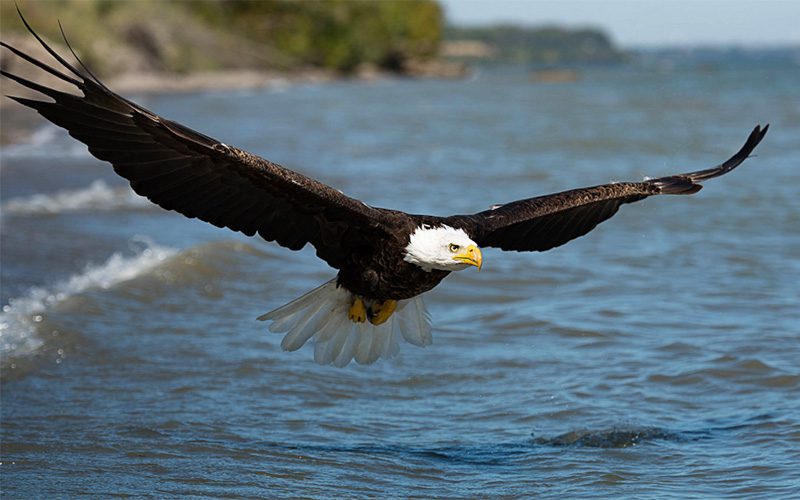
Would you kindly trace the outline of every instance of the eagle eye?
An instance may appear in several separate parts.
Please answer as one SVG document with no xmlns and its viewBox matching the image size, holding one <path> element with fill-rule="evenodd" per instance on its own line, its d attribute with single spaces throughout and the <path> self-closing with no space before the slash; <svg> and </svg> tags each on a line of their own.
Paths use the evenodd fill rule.
<svg viewBox="0 0 800 500">
<path fill-rule="evenodd" d="M 455 253 L 459 251 L 460 250 L 460 246 L 456 244 L 452 243 L 449 246 L 449 250 L 453 253 Z"/>
</svg>

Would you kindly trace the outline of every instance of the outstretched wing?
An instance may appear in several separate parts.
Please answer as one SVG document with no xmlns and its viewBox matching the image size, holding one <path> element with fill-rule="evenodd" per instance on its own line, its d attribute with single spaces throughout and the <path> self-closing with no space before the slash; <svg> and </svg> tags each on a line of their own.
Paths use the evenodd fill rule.
<svg viewBox="0 0 800 500">
<path fill-rule="evenodd" d="M 309 242 L 316 248 L 318 256 L 335 268 L 340 267 L 343 259 L 367 232 L 375 229 L 383 210 L 372 208 L 322 183 L 242 150 L 229 146 L 175 122 L 163 118 L 111 91 L 93 75 L 72 52 L 81 67 L 77 68 L 59 55 L 38 36 L 23 18 L 24 25 L 63 68 L 56 69 L 5 43 L 0 44 L 24 60 L 74 86 L 83 96 L 61 92 L 2 70 L 2 74 L 26 87 L 52 98 L 54 103 L 9 96 L 14 100 L 34 109 L 53 123 L 64 128 L 74 137 L 87 145 L 94 156 L 111 163 L 118 174 L 129 180 L 134 191 L 166 209 L 250 235 L 258 234 L 265 239 L 292 249 L 299 249 Z"/>
<path fill-rule="evenodd" d="M 722 175 L 734 169 L 744 161 L 763 138 L 768 130 L 768 125 L 763 128 L 756 126 L 741 149 L 727 161 L 710 169 L 632 183 L 615 183 L 567 191 L 513 202 L 472 215 L 454 216 L 446 219 L 445 223 L 465 229 L 479 245 L 518 251 L 545 251 L 584 235 L 601 223 L 614 215 L 622 204 L 636 202 L 649 196 L 663 194 L 694 194 L 702 188 L 700 182 Z"/>
</svg>

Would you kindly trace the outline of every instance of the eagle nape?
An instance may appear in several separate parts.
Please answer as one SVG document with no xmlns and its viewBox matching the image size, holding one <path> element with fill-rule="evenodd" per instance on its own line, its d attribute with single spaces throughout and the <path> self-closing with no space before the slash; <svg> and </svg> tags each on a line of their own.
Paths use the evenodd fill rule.
<svg viewBox="0 0 800 500">
<path fill-rule="evenodd" d="M 86 68 L 64 38 L 75 64 L 69 62 L 37 35 L 20 13 L 23 24 L 54 60 L 46 63 L 4 42 L 0 42 L 11 54 L 72 87 L 74 94 L 58 90 L 2 69 L 0 74 L 51 100 L 9 97 L 34 110 L 84 144 L 92 155 L 111 164 L 117 174 L 128 180 L 133 190 L 165 209 L 252 236 L 256 235 L 293 250 L 313 245 L 317 256 L 338 272 L 334 278 L 307 294 L 258 318 L 270 322 L 270 331 L 284 333 L 281 348 L 292 352 L 313 339 L 315 361 L 342 367 L 354 359 L 364 365 L 398 353 L 400 339 L 420 347 L 432 343 L 431 324 L 422 296 L 452 272 L 483 265 L 482 248 L 490 247 L 518 251 L 547 251 L 586 234 L 602 222 L 612 217 L 622 205 L 663 194 L 693 194 L 701 189 L 701 182 L 726 174 L 743 163 L 766 135 L 769 126 L 756 126 L 741 149 L 728 160 L 713 168 L 636 182 L 612 183 L 508 202 L 474 214 L 446 216 L 421 215 L 370 206 L 312 178 L 168 120 L 113 92 Z"/>
</svg>

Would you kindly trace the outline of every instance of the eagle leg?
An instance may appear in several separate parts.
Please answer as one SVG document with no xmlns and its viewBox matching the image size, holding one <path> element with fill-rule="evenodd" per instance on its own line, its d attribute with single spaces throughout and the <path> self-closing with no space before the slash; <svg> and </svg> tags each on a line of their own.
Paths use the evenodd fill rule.
<svg viewBox="0 0 800 500">
<path fill-rule="evenodd" d="M 364 301 L 359 297 L 354 295 L 353 301 L 350 308 L 348 312 L 348 318 L 352 321 L 356 323 L 364 323 L 367 319 L 367 310 L 365 306 Z"/>
<path fill-rule="evenodd" d="M 398 301 L 389 299 L 384 301 L 376 301 L 372 303 L 369 312 L 369 321 L 376 326 L 384 323 L 389 319 L 396 309 Z"/>
</svg>

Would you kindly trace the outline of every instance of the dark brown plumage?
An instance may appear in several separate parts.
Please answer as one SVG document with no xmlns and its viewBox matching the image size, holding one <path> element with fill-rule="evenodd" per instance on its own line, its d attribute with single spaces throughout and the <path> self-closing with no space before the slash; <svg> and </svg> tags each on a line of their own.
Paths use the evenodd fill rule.
<svg viewBox="0 0 800 500">
<path fill-rule="evenodd" d="M 756 126 L 742 148 L 727 161 L 711 169 L 639 182 L 608 184 L 516 201 L 477 214 L 442 217 L 412 215 L 393 210 L 371 207 L 315 180 L 163 118 L 112 92 L 88 70 L 72 52 L 81 68 L 72 65 L 47 45 L 24 20 L 25 26 L 62 67 L 58 70 L 7 44 L 1 45 L 26 61 L 74 86 L 83 96 L 56 91 L 3 70 L 1 74 L 52 99 L 53 103 L 17 97 L 10 98 L 35 110 L 85 144 L 96 158 L 110 162 L 119 175 L 129 180 L 134 191 L 166 209 L 250 235 L 255 234 L 295 251 L 310 243 L 320 258 L 339 271 L 338 283 L 351 292 L 372 299 L 408 299 L 435 287 L 449 271 L 426 270 L 404 260 L 404 250 L 412 233 L 423 224 L 463 229 L 478 245 L 518 251 L 546 251 L 583 235 L 616 213 L 620 206 L 658 194 L 692 194 L 701 189 L 700 182 L 729 172 L 743 162 L 763 138 L 769 128 Z"/>
</svg>

